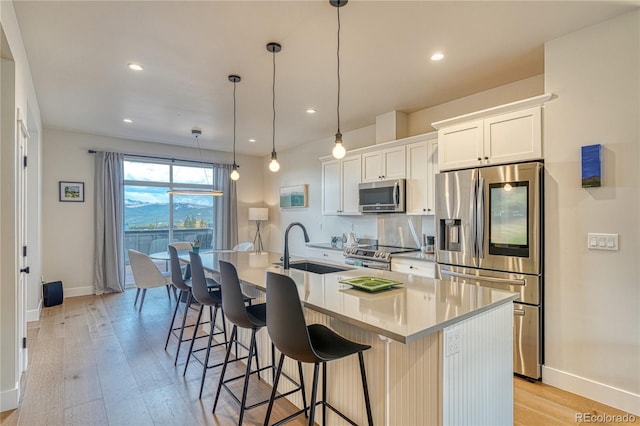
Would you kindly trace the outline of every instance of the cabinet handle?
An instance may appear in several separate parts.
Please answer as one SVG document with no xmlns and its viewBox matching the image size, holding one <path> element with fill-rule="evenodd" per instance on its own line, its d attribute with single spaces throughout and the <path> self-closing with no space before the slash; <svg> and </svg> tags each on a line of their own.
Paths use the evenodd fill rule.
<svg viewBox="0 0 640 426">
<path fill-rule="evenodd" d="M 324 257 L 328 257 L 328 254 L 324 253 L 323 254 Z"/>
<path fill-rule="evenodd" d="M 477 160 L 480 161 L 483 159 L 480 157 L 478 157 Z"/>
<path fill-rule="evenodd" d="M 416 267 L 415 267 L 411 265 L 410 264 L 409 269 L 416 269 Z"/>
<path fill-rule="evenodd" d="M 484 159 L 487 160 L 490 158 L 487 156 L 485 156 Z"/>
<path fill-rule="evenodd" d="M 428 210 L 423 208 L 422 211 L 426 211 Z"/>
</svg>

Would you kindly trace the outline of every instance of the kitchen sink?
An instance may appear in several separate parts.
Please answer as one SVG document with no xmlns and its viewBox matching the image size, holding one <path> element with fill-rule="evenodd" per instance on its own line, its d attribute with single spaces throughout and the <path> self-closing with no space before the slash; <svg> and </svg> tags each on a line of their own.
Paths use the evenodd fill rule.
<svg viewBox="0 0 640 426">
<path fill-rule="evenodd" d="M 294 262 L 290 263 L 290 268 L 305 271 L 312 273 L 319 274 L 325 274 L 350 270 L 353 268 L 342 267 L 307 261 L 302 262 Z M 282 263 L 278 263 L 278 265 L 282 266 Z"/>
</svg>

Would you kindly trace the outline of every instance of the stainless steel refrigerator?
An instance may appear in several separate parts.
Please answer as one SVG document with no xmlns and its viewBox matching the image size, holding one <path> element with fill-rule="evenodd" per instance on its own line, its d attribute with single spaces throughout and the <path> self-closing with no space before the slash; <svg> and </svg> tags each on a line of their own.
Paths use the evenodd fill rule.
<svg viewBox="0 0 640 426">
<path fill-rule="evenodd" d="M 521 294 L 514 304 L 514 372 L 533 379 L 540 379 L 543 359 L 543 303 L 543 245 L 541 240 L 543 233 L 543 163 L 531 162 L 446 172 L 436 174 L 436 278 L 509 290 Z"/>
</svg>

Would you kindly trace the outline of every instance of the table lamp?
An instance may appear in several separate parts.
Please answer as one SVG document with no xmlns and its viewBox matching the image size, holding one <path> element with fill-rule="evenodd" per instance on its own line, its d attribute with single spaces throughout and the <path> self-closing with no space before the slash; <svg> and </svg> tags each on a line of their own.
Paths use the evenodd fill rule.
<svg viewBox="0 0 640 426">
<path fill-rule="evenodd" d="M 260 233 L 260 227 L 261 221 L 268 221 L 268 208 L 249 208 L 249 221 L 256 221 L 256 233 L 253 244 L 256 252 L 259 253 L 263 251 L 263 245 Z"/>
</svg>

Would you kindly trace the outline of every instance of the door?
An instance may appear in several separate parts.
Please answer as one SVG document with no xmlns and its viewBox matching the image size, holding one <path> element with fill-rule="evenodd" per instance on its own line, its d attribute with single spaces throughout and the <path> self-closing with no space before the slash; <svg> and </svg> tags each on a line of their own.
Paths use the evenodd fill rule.
<svg viewBox="0 0 640 426">
<path fill-rule="evenodd" d="M 18 178 L 18 237 L 17 246 L 19 262 L 18 294 L 18 333 L 19 351 L 18 355 L 19 363 L 19 373 L 26 371 L 28 361 L 27 350 L 25 343 L 27 335 L 26 313 L 28 272 L 29 273 L 27 245 L 27 166 L 26 156 L 27 154 L 28 132 L 25 123 L 20 117 L 20 110 L 18 110 L 18 121 L 17 125 L 19 152 L 19 160 L 22 165 L 19 169 Z"/>
<path fill-rule="evenodd" d="M 322 163 L 322 215 L 338 215 L 341 209 L 341 164 L 340 160 L 335 160 Z"/>
<path fill-rule="evenodd" d="M 537 275 L 542 272 L 541 259 L 541 195 L 542 163 L 529 163 L 491 167 L 479 169 L 478 234 L 479 268 Z"/>
<path fill-rule="evenodd" d="M 360 215 L 358 193 L 358 187 L 361 177 L 361 156 L 344 157 L 341 163 L 341 184 L 339 192 L 342 194 L 341 212 L 339 213 L 346 215 Z"/>
<path fill-rule="evenodd" d="M 478 166 L 481 165 L 484 157 L 483 146 L 483 120 L 476 120 L 476 121 L 459 124 L 442 128 L 438 132 L 439 151 L 438 156 L 440 170 L 446 170 Z"/>
<path fill-rule="evenodd" d="M 475 239 L 476 230 L 475 213 L 476 204 L 475 200 L 477 169 L 441 173 L 436 175 L 436 238 L 436 262 L 441 263 L 464 266 L 477 267 Z"/>
</svg>

